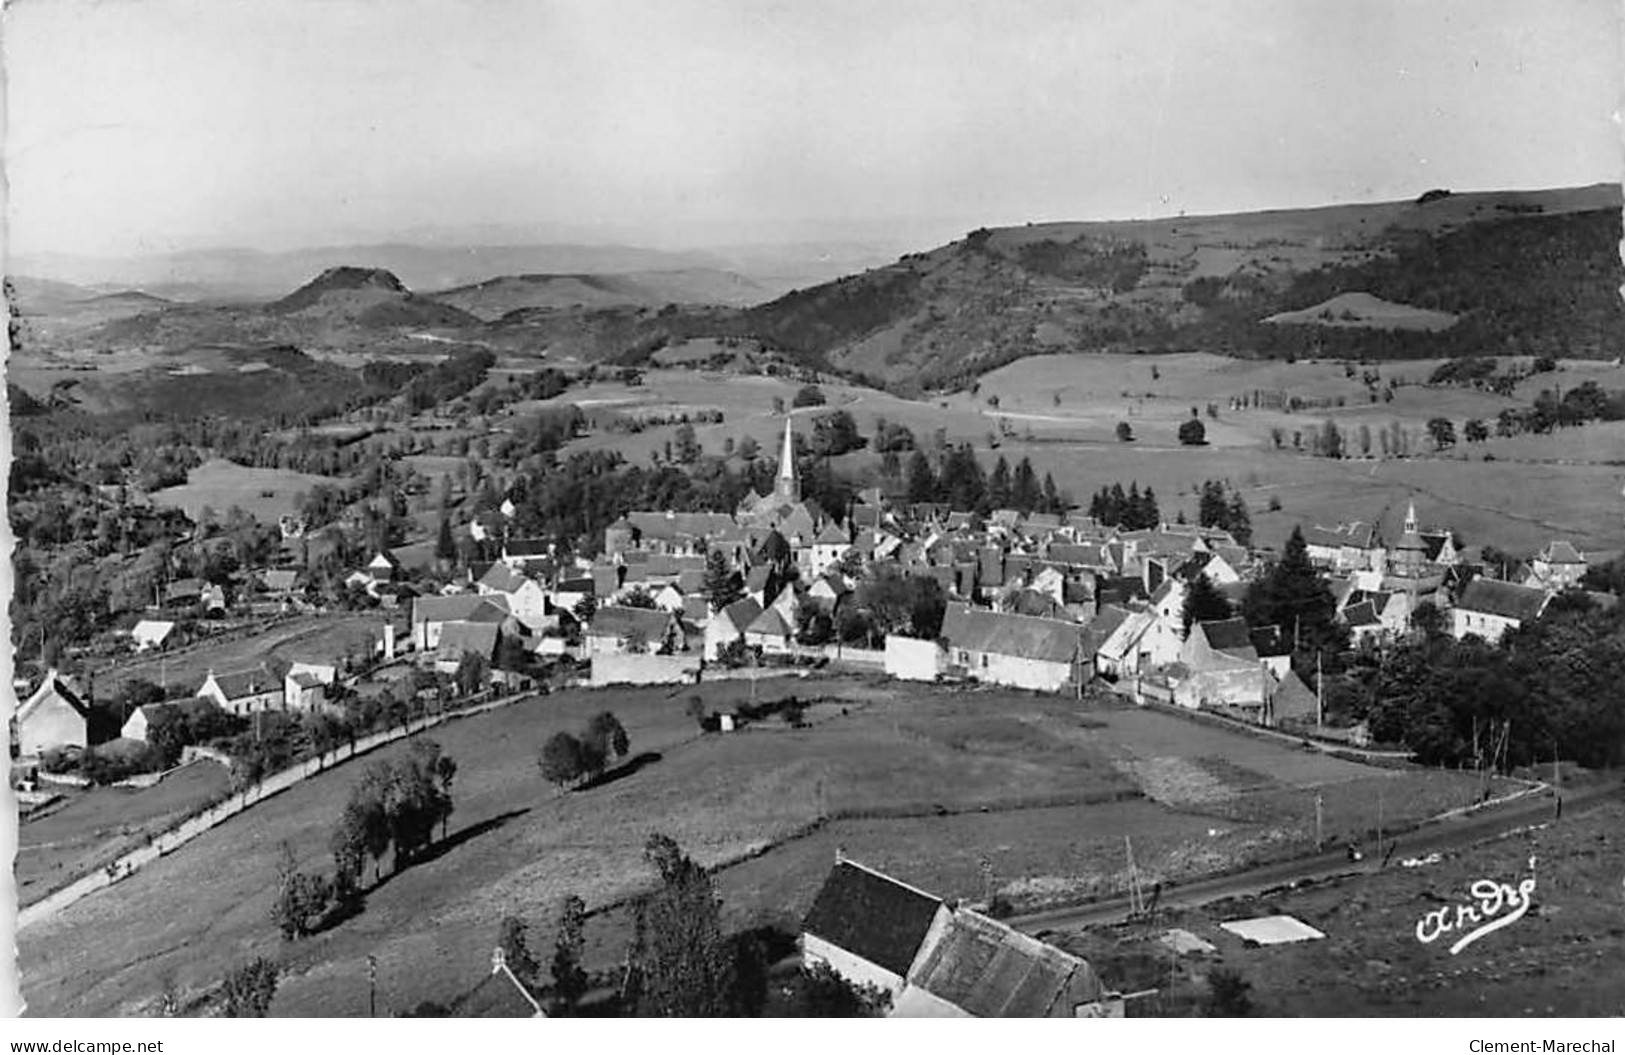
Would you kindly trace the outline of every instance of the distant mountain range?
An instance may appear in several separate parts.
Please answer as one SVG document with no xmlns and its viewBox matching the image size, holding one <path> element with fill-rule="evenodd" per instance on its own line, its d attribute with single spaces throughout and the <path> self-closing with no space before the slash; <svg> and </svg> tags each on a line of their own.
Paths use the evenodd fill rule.
<svg viewBox="0 0 1625 1055">
<path fill-rule="evenodd" d="M 270 278 L 334 252 L 186 256 L 191 279 L 255 275 L 258 302 L 174 304 L 159 298 L 160 284 L 112 295 L 59 278 L 17 281 L 18 297 L 42 347 L 166 350 L 274 344 L 366 355 L 411 354 L 456 343 L 516 354 L 631 364 L 644 362 L 670 341 L 704 337 L 750 337 L 791 358 L 902 390 L 962 387 L 1014 358 L 1055 352 L 1204 350 L 1246 356 L 1335 355 L 1384 358 L 1480 354 L 1486 349 L 1578 356 L 1616 355 L 1625 342 L 1619 255 L 1621 187 L 1607 184 L 1549 191 L 1462 193 L 1434 190 L 1408 201 L 1216 216 L 1032 225 L 973 231 L 957 241 L 778 296 L 708 257 L 617 248 L 552 246 L 471 251 L 388 246 L 358 248 L 346 261 L 306 271 L 265 296 Z M 492 269 L 542 258 L 593 267 Z M 453 273 L 479 273 L 475 281 L 446 280 Z"/>
<path fill-rule="evenodd" d="M 96 292 L 136 289 L 177 301 L 223 302 L 272 300 L 328 268 L 361 264 L 394 272 L 407 287 L 417 290 L 450 290 L 506 276 L 636 276 L 648 290 L 633 291 L 634 298 L 655 297 L 668 282 L 676 294 L 663 301 L 745 304 L 769 299 L 799 285 L 816 283 L 896 258 L 895 248 L 844 242 L 729 247 L 718 251 L 667 251 L 630 246 L 575 244 L 476 245 L 391 243 L 347 245 L 276 252 L 224 248 L 135 257 L 102 258 L 57 254 L 22 254 L 9 259 L 9 273 Z M 687 276 L 667 280 L 649 276 Z"/>
</svg>

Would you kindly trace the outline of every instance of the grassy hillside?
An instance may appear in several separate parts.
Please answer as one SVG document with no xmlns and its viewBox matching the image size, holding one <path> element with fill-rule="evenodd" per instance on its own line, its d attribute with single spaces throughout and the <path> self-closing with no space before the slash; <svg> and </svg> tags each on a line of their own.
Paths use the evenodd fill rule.
<svg viewBox="0 0 1625 1055">
<path fill-rule="evenodd" d="M 1485 345 L 1580 356 L 1609 355 L 1625 335 L 1625 314 L 1615 293 L 1622 276 L 1618 255 L 1620 189 L 1602 185 L 1562 191 L 1431 196 L 1429 200 L 1225 216 L 1121 222 L 1048 224 L 971 233 L 965 239 L 878 269 L 791 294 L 728 321 L 733 331 L 759 335 L 795 352 L 902 387 L 958 387 L 1005 362 L 1049 351 L 1204 349 L 1245 356 L 1325 353 L 1395 359 L 1462 354 Z M 1391 302 L 1383 314 L 1366 313 L 1361 327 L 1332 328 L 1265 325 L 1268 316 L 1308 309 L 1350 292 Z M 1418 311 L 1461 316 L 1454 327 L 1433 326 L 1443 317 Z"/>
<path fill-rule="evenodd" d="M 430 294 L 435 301 L 455 307 L 490 322 L 517 310 L 539 308 L 557 310 L 635 306 L 659 308 L 671 303 L 745 306 L 767 299 L 767 291 L 740 275 L 706 268 L 617 274 L 533 274 L 505 276 Z"/>
</svg>

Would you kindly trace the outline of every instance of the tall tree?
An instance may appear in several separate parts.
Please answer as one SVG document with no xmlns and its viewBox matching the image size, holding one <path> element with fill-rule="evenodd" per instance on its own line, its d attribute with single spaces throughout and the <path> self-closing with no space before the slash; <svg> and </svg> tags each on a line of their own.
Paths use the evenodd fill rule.
<svg viewBox="0 0 1625 1055">
<path fill-rule="evenodd" d="M 661 886 L 634 903 L 635 927 L 643 941 L 635 942 L 629 966 L 636 979 L 634 1012 L 641 1017 L 721 1017 L 733 1014 L 735 965 L 731 945 L 722 931 L 719 902 L 710 875 L 684 854 L 671 838 L 656 833 L 646 842 L 645 859 L 656 868 Z"/>
<path fill-rule="evenodd" d="M 1182 635 L 1188 637 L 1192 626 L 1196 623 L 1229 619 L 1234 613 L 1229 601 L 1217 588 L 1204 571 L 1188 583 L 1182 608 Z"/>
<path fill-rule="evenodd" d="M 1001 509 L 1010 507 L 1012 482 L 1010 468 L 1005 457 L 1001 453 L 996 462 L 988 483 L 988 497 L 991 508 Z"/>
<path fill-rule="evenodd" d="M 910 503 L 929 503 L 937 501 L 938 493 L 938 483 L 927 456 L 923 450 L 917 449 L 910 456 L 907 466 L 907 495 Z"/>
<path fill-rule="evenodd" d="M 1336 604 L 1327 582 L 1310 561 L 1301 528 L 1295 527 L 1279 559 L 1264 576 L 1251 584 L 1243 604 L 1243 615 L 1252 627 L 1275 626 L 1296 643 L 1294 661 L 1301 673 L 1314 670 L 1317 655 L 1327 667 L 1335 668 L 1336 657 L 1346 645 L 1349 631 L 1335 620 Z"/>
<path fill-rule="evenodd" d="M 725 554 L 720 549 L 713 549 L 707 554 L 706 561 L 704 588 L 710 608 L 713 612 L 719 611 L 743 597 L 743 585 L 739 575 L 731 566 Z"/>
<path fill-rule="evenodd" d="M 588 976 L 583 964 L 585 945 L 586 908 L 581 898 L 573 894 L 564 899 L 560 908 L 552 967 L 553 993 L 555 1000 L 554 1016 L 572 1015 L 588 987 Z"/>
</svg>

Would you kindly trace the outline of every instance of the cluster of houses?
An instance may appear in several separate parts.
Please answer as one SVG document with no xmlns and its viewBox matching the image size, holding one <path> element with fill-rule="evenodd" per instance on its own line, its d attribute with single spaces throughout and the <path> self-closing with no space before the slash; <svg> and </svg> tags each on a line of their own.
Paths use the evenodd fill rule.
<svg viewBox="0 0 1625 1055">
<path fill-rule="evenodd" d="M 495 680 L 513 680 L 513 668 L 564 656 L 591 664 L 593 684 L 687 681 L 744 647 L 762 656 L 836 656 L 908 680 L 966 680 L 1046 692 L 1077 692 L 1096 679 L 1132 699 L 1218 709 L 1267 726 L 1314 717 L 1317 696 L 1291 669 L 1294 627 L 1250 627 L 1237 618 L 1184 625 L 1185 596 L 1199 576 L 1237 604 L 1264 563 L 1222 528 L 1164 523 L 1153 529 L 1122 530 L 1081 515 L 995 511 L 986 517 L 933 505 L 892 506 L 876 491 L 861 493 L 839 522 L 800 492 L 788 420 L 773 493 L 747 496 L 733 513 L 632 512 L 609 526 L 598 557 L 563 559 L 544 541 L 503 538 L 497 560 L 434 592 L 411 591 L 395 558 L 382 552 L 352 577 L 355 585 L 393 602 L 375 651 L 388 663 L 405 655 L 450 674 L 473 653 Z M 1580 582 L 1588 562 L 1569 542 L 1553 541 L 1524 566 L 1483 568 L 1448 532 L 1421 527 L 1412 504 L 1390 545 L 1376 523 L 1306 528 L 1308 554 L 1330 580 L 1340 618 L 1357 644 L 1380 643 L 1407 633 L 1424 601 L 1446 615 L 1451 632 L 1493 640 L 1541 614 L 1555 594 Z M 939 636 L 927 641 L 892 633 L 857 650 L 810 644 L 800 632 L 811 613 L 837 620 L 865 579 L 888 570 L 937 582 L 947 602 Z M 320 707 L 331 672 L 258 670 L 212 675 L 199 690 L 233 713 Z M 719 554 L 742 583 L 739 598 L 714 609 L 708 594 L 707 558 Z M 165 620 L 139 623 L 137 640 L 162 643 Z M 292 590 L 293 580 L 263 585 Z"/>
<path fill-rule="evenodd" d="M 1045 692 L 1072 692 L 1097 678 L 1136 700 L 1220 708 L 1265 725 L 1315 715 L 1316 694 L 1291 671 L 1293 627 L 1250 628 L 1238 618 L 1183 626 L 1184 597 L 1199 575 L 1237 604 L 1264 564 L 1225 530 L 1177 523 L 1133 531 L 1100 525 L 1087 516 L 996 511 L 986 517 L 933 505 L 890 506 L 877 491 L 861 493 L 840 523 L 800 493 L 788 421 L 774 493 L 747 496 L 734 513 L 633 512 L 608 527 L 599 557 L 560 562 L 543 543 L 504 541 L 500 561 L 476 571 L 454 596 L 415 598 L 408 631 L 413 648 L 444 651 L 448 628 L 486 653 L 500 635 L 514 636 L 529 653 L 570 656 L 616 670 L 613 680 L 684 681 L 740 643 L 771 657 L 809 654 L 798 631 L 809 608 L 833 617 L 855 600 L 862 579 L 888 569 L 937 581 L 948 603 L 940 635 L 930 642 L 892 634 L 875 650 L 848 650 L 844 655 L 909 680 L 964 679 Z M 1410 632 L 1413 612 L 1426 601 L 1446 615 L 1453 634 L 1491 640 L 1541 614 L 1552 595 L 1579 582 L 1588 564 L 1569 542 L 1554 541 L 1524 567 L 1483 569 L 1446 531 L 1421 527 L 1412 504 L 1390 545 L 1379 525 L 1358 523 L 1305 529 L 1309 556 L 1328 576 L 1341 618 L 1357 644 L 1389 641 Z M 706 590 L 706 557 L 719 552 L 743 580 L 743 597 L 713 611 Z M 665 658 L 633 668 L 624 660 L 630 653 Z"/>
</svg>

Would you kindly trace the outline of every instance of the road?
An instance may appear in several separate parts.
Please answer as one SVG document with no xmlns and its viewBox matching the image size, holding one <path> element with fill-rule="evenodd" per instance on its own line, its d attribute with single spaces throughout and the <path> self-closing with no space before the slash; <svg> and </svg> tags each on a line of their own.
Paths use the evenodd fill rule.
<svg viewBox="0 0 1625 1055">
<path fill-rule="evenodd" d="M 1378 871 L 1380 864 L 1373 853 L 1361 862 L 1350 862 L 1342 848 L 1312 856 L 1260 866 L 1246 871 L 1164 885 L 1158 904 L 1164 907 L 1192 907 L 1227 898 L 1254 895 L 1289 884 Z M 1457 850 L 1517 828 L 1551 820 L 1554 802 L 1548 793 L 1469 816 L 1430 822 L 1389 840 L 1396 845 L 1388 867 L 1399 867 L 1397 861 L 1430 853 Z M 1128 897 L 1124 897 L 1011 918 L 1006 922 L 1027 934 L 1073 929 L 1125 921 L 1131 909 Z M 1615 780 L 1592 787 L 1563 793 L 1563 811 L 1570 815 L 1625 796 L 1625 783 Z"/>
</svg>

